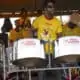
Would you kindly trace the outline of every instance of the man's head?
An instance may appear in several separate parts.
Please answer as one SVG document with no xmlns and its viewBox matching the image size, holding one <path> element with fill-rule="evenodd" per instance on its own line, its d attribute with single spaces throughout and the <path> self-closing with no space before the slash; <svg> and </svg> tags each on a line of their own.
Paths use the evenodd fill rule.
<svg viewBox="0 0 80 80">
<path fill-rule="evenodd" d="M 44 15 L 48 18 L 50 19 L 53 18 L 54 11 L 54 7 L 55 1 L 54 0 L 50 0 L 44 4 Z"/>
<path fill-rule="evenodd" d="M 21 17 L 25 19 L 25 18 L 27 15 L 27 10 L 24 8 L 22 8 L 20 14 Z"/>
</svg>

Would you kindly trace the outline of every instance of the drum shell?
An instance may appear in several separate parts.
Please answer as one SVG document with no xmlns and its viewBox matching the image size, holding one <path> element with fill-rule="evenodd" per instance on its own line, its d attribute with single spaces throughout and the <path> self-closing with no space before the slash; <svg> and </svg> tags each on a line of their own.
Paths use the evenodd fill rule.
<svg viewBox="0 0 80 80">
<path fill-rule="evenodd" d="M 80 57 L 80 37 L 78 36 L 65 36 L 67 37 L 63 37 L 59 39 L 59 42 L 55 41 L 55 58 L 58 59 L 59 58 L 61 60 L 69 62 L 73 62 L 79 59 Z"/>
<path fill-rule="evenodd" d="M 14 42 L 13 49 L 13 62 L 17 61 L 18 63 L 19 61 L 19 64 L 26 65 L 27 66 L 29 62 L 29 65 L 32 65 L 35 64 L 36 60 L 38 64 L 38 59 L 40 63 L 40 60 L 44 60 L 45 59 L 45 55 L 44 51 L 43 44 L 40 44 L 40 40 L 36 39 L 28 38 L 30 39 L 21 39 L 17 41 Z M 31 60 L 31 64 L 30 63 Z M 23 64 L 23 63 L 24 63 L 25 64 Z"/>
</svg>

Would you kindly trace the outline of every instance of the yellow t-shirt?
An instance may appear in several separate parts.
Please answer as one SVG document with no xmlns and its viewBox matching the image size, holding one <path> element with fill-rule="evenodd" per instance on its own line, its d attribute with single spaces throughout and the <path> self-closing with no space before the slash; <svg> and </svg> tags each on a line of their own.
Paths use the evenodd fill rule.
<svg viewBox="0 0 80 80">
<path fill-rule="evenodd" d="M 18 19 L 19 23 L 17 24 L 22 25 L 24 22 L 24 25 L 23 25 L 21 30 L 18 32 L 17 33 L 15 29 L 13 29 L 8 33 L 10 33 L 9 38 L 9 40 L 15 41 L 15 40 L 23 38 L 28 38 L 32 37 L 32 31 L 29 29 L 31 28 L 25 29 L 25 26 L 30 26 L 27 24 L 31 23 L 28 21 L 30 21 L 28 17 L 25 18 L 25 19 L 22 17 L 21 17 Z"/>
<path fill-rule="evenodd" d="M 25 30 L 25 27 L 22 31 L 22 34 L 23 38 L 32 38 L 33 36 L 32 30 L 30 28 L 26 28 Z"/>
<path fill-rule="evenodd" d="M 59 20 L 54 17 L 54 18 L 50 20 L 46 19 L 44 15 L 41 16 L 35 20 L 34 21 L 32 25 L 34 28 L 38 30 L 38 35 L 37 35 L 39 39 L 48 40 L 55 40 L 57 37 L 57 33 L 58 33 L 62 32 L 62 28 L 61 23 Z"/>
<path fill-rule="evenodd" d="M 22 35 L 23 31 L 21 28 L 21 30 L 17 32 L 15 29 L 12 29 L 9 33 L 9 40 L 15 41 L 19 39 L 23 38 L 23 33 Z"/>
<path fill-rule="evenodd" d="M 17 33 L 15 29 L 11 30 L 9 36 L 9 40 L 16 41 L 14 40 L 25 38 L 29 38 L 33 37 L 33 35 L 31 29 L 27 28 L 29 29 L 23 29 L 25 28 L 22 29 L 18 32 Z"/>
<path fill-rule="evenodd" d="M 69 28 L 68 25 L 64 25 L 63 28 L 63 36 L 80 36 L 80 27 L 76 26 L 75 27 L 74 29 Z"/>
<path fill-rule="evenodd" d="M 9 40 L 14 41 L 18 39 L 18 33 L 14 30 L 16 29 L 12 29 L 9 33 L 10 33 L 9 36 Z"/>
<path fill-rule="evenodd" d="M 31 28 L 27 28 L 31 26 L 30 23 L 29 17 L 24 18 L 22 17 L 19 19 L 20 23 L 20 24 L 24 24 L 23 28 L 18 32 L 19 37 L 22 38 L 31 38 L 32 37 L 32 33 Z M 26 28 L 25 29 L 25 27 L 26 27 Z"/>
<path fill-rule="evenodd" d="M 43 15 L 39 17 L 35 20 L 34 21 L 32 25 L 33 27 L 34 28 L 38 30 L 38 34 L 37 32 L 38 35 L 37 35 L 39 39 L 45 40 L 49 41 L 47 40 L 56 40 L 57 36 L 57 32 L 58 33 L 62 32 L 62 28 L 61 23 L 59 20 L 54 17 L 54 18 L 50 20 L 46 19 L 44 15 Z M 48 43 L 47 42 L 44 48 L 45 48 L 45 53 L 53 53 L 53 45 Z M 50 45 L 50 50 L 49 48 Z"/>
</svg>

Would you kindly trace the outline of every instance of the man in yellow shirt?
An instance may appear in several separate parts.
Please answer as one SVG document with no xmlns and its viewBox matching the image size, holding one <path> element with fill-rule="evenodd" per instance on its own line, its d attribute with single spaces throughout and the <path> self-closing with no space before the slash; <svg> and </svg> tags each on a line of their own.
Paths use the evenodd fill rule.
<svg viewBox="0 0 80 80">
<path fill-rule="evenodd" d="M 51 67 L 52 64 L 55 64 L 53 63 L 51 64 L 53 56 L 53 45 L 55 44 L 53 44 L 55 40 L 59 38 L 60 36 L 61 38 L 62 29 L 61 22 L 53 16 L 54 14 L 54 5 L 55 1 L 53 0 L 52 1 L 50 0 L 46 3 L 45 2 L 44 9 L 44 14 L 38 17 L 38 18 L 34 20 L 32 25 L 35 31 L 34 35 L 35 34 L 36 37 L 37 35 L 37 38 L 41 40 L 43 42 L 45 50 L 46 55 L 46 59 L 49 63 L 49 67 Z M 60 74 L 58 75 L 57 73 L 58 77 L 57 76 L 55 80 L 62 80 Z M 44 79 L 39 79 L 42 80 Z M 51 60 L 50 58 L 51 56 Z"/>
<path fill-rule="evenodd" d="M 63 26 L 63 34 L 62 32 L 63 37 L 66 36 L 80 36 L 80 27 L 76 24 L 75 20 L 76 22 L 75 18 L 73 21 L 71 18 L 73 16 L 70 16 L 70 21 L 66 24 Z M 77 63 L 73 62 L 71 63 L 66 63 L 62 65 L 67 66 L 71 66 L 69 67 L 74 66 L 78 66 L 80 63 L 79 61 L 79 63 L 75 62 Z M 74 68 L 74 70 L 75 70 L 75 69 Z M 72 70 L 71 71 L 72 73 Z M 74 73 L 73 72 L 73 74 L 74 74 Z M 73 75 L 72 74 L 72 76 L 73 76 Z"/>
<path fill-rule="evenodd" d="M 16 28 L 11 30 L 10 31 L 9 40 L 12 41 L 12 42 L 22 38 L 29 38 L 33 37 L 33 33 L 32 33 L 30 21 L 27 19 L 26 20 L 24 24 L 24 20 L 21 18 L 15 21 Z"/>
<path fill-rule="evenodd" d="M 9 36 L 9 40 L 10 42 L 14 42 L 14 41 L 18 40 L 19 36 L 18 38 L 19 25 L 19 20 L 16 20 L 15 22 L 16 28 L 11 30 L 10 29 Z"/>
<path fill-rule="evenodd" d="M 52 16 L 52 18 L 47 17 L 46 15 L 43 15 L 39 17 L 35 20 L 34 19 L 33 26 L 36 30 L 37 29 L 38 34 L 37 35 L 40 40 L 41 40 L 41 39 L 46 41 L 51 40 L 52 41 L 53 39 L 53 41 L 57 39 L 60 35 L 62 31 L 62 29 L 61 22 L 59 20 Z"/>
<path fill-rule="evenodd" d="M 63 36 L 80 36 L 80 27 L 75 24 L 71 22 L 67 23 L 67 24 L 63 26 Z"/>
<path fill-rule="evenodd" d="M 57 18 L 53 16 L 54 14 L 54 3 L 53 5 L 54 1 L 53 3 L 51 2 L 47 3 L 49 4 L 45 4 L 44 12 L 45 13 L 36 19 L 34 21 L 32 25 L 35 30 L 36 32 L 37 30 L 36 35 L 38 38 L 38 39 L 42 40 L 47 44 L 43 44 L 45 45 L 45 53 L 50 55 L 50 54 L 54 55 L 52 54 L 53 52 L 53 44 L 51 44 L 55 42 L 54 41 L 60 37 L 62 32 L 62 28 L 61 23 Z"/>
</svg>

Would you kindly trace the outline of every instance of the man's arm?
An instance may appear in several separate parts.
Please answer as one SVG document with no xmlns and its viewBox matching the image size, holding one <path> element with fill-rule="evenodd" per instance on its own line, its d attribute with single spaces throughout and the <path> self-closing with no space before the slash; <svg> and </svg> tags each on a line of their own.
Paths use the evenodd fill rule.
<svg viewBox="0 0 80 80">
<path fill-rule="evenodd" d="M 58 40 L 61 36 L 62 38 L 62 25 L 60 21 L 58 23 L 57 34 L 57 38 Z"/>
<path fill-rule="evenodd" d="M 32 24 L 33 36 L 35 38 L 37 38 L 38 34 L 37 31 L 38 33 L 38 28 L 39 22 L 39 18 L 38 18 L 34 20 Z"/>
</svg>

